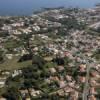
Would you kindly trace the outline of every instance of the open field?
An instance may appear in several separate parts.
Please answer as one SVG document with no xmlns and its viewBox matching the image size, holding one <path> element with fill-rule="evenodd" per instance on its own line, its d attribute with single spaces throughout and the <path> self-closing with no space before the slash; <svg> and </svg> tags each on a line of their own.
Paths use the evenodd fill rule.
<svg viewBox="0 0 100 100">
<path fill-rule="evenodd" d="M 14 58 L 10 60 L 6 60 L 4 63 L 0 64 L 0 69 L 3 70 L 11 70 L 18 69 L 23 67 L 27 67 L 27 66 L 31 65 L 32 60 L 31 62 L 31 60 L 22 62 L 18 62 L 18 57 L 14 57 Z"/>
</svg>

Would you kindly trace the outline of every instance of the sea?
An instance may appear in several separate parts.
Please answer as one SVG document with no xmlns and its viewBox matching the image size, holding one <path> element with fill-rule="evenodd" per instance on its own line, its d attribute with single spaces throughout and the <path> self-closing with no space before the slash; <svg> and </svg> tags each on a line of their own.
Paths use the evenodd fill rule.
<svg viewBox="0 0 100 100">
<path fill-rule="evenodd" d="M 43 8 L 48 8 L 63 7 L 75 7 L 86 8 L 90 8 L 94 7 L 97 3 L 100 3 L 100 0 L 0 0 L 0 16 L 9 16 L 24 15 L 30 15 L 34 12 L 39 10 Z"/>
</svg>

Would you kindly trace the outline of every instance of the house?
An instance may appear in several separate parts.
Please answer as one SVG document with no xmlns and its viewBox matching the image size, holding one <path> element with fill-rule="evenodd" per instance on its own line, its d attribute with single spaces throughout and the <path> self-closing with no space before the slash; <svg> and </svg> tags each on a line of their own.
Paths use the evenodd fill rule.
<svg viewBox="0 0 100 100">
<path fill-rule="evenodd" d="M 49 78 L 45 79 L 45 82 L 49 84 L 52 82 L 50 80 L 52 79 L 47 79 Z"/>
<path fill-rule="evenodd" d="M 54 68 L 49 68 L 49 70 L 52 74 L 56 73 L 56 69 Z"/>
<path fill-rule="evenodd" d="M 85 69 L 86 68 L 86 64 L 82 64 L 78 67 L 83 68 Z"/>
<path fill-rule="evenodd" d="M 73 89 L 68 86 L 67 85 L 64 89 L 65 94 L 66 93 L 70 93 Z"/>
<path fill-rule="evenodd" d="M 31 100 L 31 98 L 30 97 L 26 97 L 25 100 Z"/>
<path fill-rule="evenodd" d="M 6 54 L 7 59 L 11 60 L 13 58 L 13 54 Z"/>
<path fill-rule="evenodd" d="M 10 75 L 10 71 L 4 70 L 6 71 L 2 71 L 1 74 L 4 75 L 8 75 L 6 76 Z"/>
<path fill-rule="evenodd" d="M 58 91 L 57 90 L 57 94 L 60 96 L 64 96 L 64 90 L 63 89 Z"/>
<path fill-rule="evenodd" d="M 75 81 L 71 81 L 73 82 L 69 82 L 68 85 L 72 87 L 75 87 Z"/>
<path fill-rule="evenodd" d="M 79 67 L 79 71 L 81 72 L 85 72 L 86 70 L 86 65 L 85 64 L 81 64 Z"/>
<path fill-rule="evenodd" d="M 92 86 L 96 86 L 97 84 L 97 82 L 95 80 L 91 79 L 90 82 L 91 87 Z"/>
<path fill-rule="evenodd" d="M 93 87 L 91 87 L 89 91 L 90 91 L 90 94 L 96 94 L 95 88 Z"/>
<path fill-rule="evenodd" d="M 12 77 L 14 77 L 22 73 L 22 71 L 20 70 L 14 70 L 12 74 Z"/>
<path fill-rule="evenodd" d="M 33 30 L 37 32 L 40 31 L 40 27 L 36 25 L 35 25 L 31 28 L 33 28 Z"/>
<path fill-rule="evenodd" d="M 5 81 L 7 80 L 3 79 L 1 80 L 0 78 L 0 88 L 1 88 L 5 86 Z"/>
<path fill-rule="evenodd" d="M 8 100 L 6 98 L 2 97 L 0 97 L 0 100 Z"/>
<path fill-rule="evenodd" d="M 78 100 L 78 99 L 79 95 L 78 97 L 79 93 L 76 91 L 71 91 L 70 94 L 71 100 Z"/>
<path fill-rule="evenodd" d="M 59 81 L 59 85 L 61 89 L 62 88 L 66 86 L 66 82 L 64 81 Z"/>
<path fill-rule="evenodd" d="M 40 94 L 41 92 L 41 91 L 33 89 L 34 88 L 31 88 L 29 89 L 31 96 L 36 96 Z"/>
<path fill-rule="evenodd" d="M 90 73 L 92 77 L 99 78 L 100 77 L 98 73 L 98 72 L 93 70 L 93 71 L 90 72 Z"/>
<path fill-rule="evenodd" d="M 28 90 L 24 89 L 26 90 L 22 90 L 22 89 L 18 91 L 21 93 L 22 97 L 24 97 L 28 94 Z"/>
<path fill-rule="evenodd" d="M 71 54 L 67 51 L 65 51 L 64 54 L 64 56 L 69 56 Z"/>
<path fill-rule="evenodd" d="M 76 57 L 76 61 L 79 62 L 81 62 L 81 58 L 80 57 Z"/>
<path fill-rule="evenodd" d="M 57 69 L 59 72 L 63 71 L 64 70 L 64 66 L 58 66 Z"/>
<path fill-rule="evenodd" d="M 50 80 L 53 81 L 58 81 L 59 82 L 60 81 L 58 77 L 56 76 L 50 76 Z"/>
<path fill-rule="evenodd" d="M 97 100 L 95 96 L 94 95 L 90 95 L 88 98 L 88 100 Z"/>
<path fill-rule="evenodd" d="M 2 74 L 2 73 L 1 71 L 0 81 L 0 85 L 1 87 L 4 86 L 6 80 L 8 76 L 9 75 Z"/>
<path fill-rule="evenodd" d="M 66 75 L 66 77 L 65 77 L 67 81 L 71 82 L 72 80 L 72 76 Z"/>
<path fill-rule="evenodd" d="M 79 76 L 79 80 L 81 83 L 85 83 L 86 79 L 87 78 L 83 76 Z"/>
</svg>

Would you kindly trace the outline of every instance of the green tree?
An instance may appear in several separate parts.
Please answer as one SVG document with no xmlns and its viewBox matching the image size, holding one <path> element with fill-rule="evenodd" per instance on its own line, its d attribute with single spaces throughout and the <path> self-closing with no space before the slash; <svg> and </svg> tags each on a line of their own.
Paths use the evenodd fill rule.
<svg viewBox="0 0 100 100">
<path fill-rule="evenodd" d="M 6 100 L 20 100 L 20 98 L 21 98 L 17 88 L 15 87 L 10 87 L 12 88 L 8 88 L 6 92 L 6 93 L 3 94 L 4 97 L 8 99 Z"/>
<path fill-rule="evenodd" d="M 0 62 L 1 64 L 4 60 L 3 53 L 3 51 L 0 51 Z"/>
<path fill-rule="evenodd" d="M 40 68 L 38 69 L 43 69 L 43 67 L 45 63 L 44 59 L 40 56 L 38 55 L 33 55 L 32 64 L 35 65 L 36 65 Z"/>
</svg>

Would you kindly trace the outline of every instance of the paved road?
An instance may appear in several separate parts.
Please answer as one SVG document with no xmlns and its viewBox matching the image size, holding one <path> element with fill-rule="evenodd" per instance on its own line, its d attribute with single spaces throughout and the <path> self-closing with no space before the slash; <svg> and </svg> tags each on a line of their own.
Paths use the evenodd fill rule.
<svg viewBox="0 0 100 100">
<path fill-rule="evenodd" d="M 91 25 L 88 26 L 91 28 L 98 28 L 100 26 L 100 22 L 97 22 Z"/>
<path fill-rule="evenodd" d="M 89 82 L 90 74 L 89 76 L 90 72 L 91 66 L 90 67 L 88 63 L 87 65 L 87 69 L 86 80 L 84 87 L 83 94 L 83 100 L 88 100 L 89 88 Z"/>
<path fill-rule="evenodd" d="M 89 59 L 87 61 L 86 59 L 87 68 L 86 72 L 87 72 L 86 76 L 86 80 L 83 91 L 83 95 L 82 96 L 83 100 L 88 100 L 89 90 L 89 84 L 90 74 L 90 70 L 94 65 L 94 63 L 92 61 L 90 64 Z M 91 58 L 90 60 L 93 61 Z"/>
<path fill-rule="evenodd" d="M 68 85 L 63 86 L 65 87 L 60 88 L 57 90 L 53 92 L 49 93 L 49 95 L 56 94 L 59 90 L 63 90 L 64 88 L 69 87 L 79 92 L 80 92 L 80 90 L 67 84 Z"/>
</svg>

